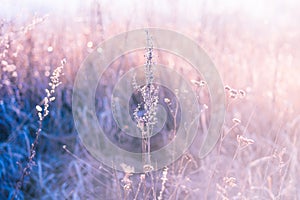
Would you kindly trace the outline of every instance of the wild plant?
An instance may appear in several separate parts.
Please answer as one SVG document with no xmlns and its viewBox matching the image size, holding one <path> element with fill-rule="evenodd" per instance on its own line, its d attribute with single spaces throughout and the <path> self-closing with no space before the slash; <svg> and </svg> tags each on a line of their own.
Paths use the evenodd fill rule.
<svg viewBox="0 0 300 200">
<path fill-rule="evenodd" d="M 66 63 L 66 59 L 63 59 L 60 66 L 55 69 L 50 77 L 49 88 L 45 89 L 46 95 L 42 101 L 42 106 L 40 105 L 36 105 L 36 109 L 38 117 L 38 128 L 35 134 L 34 142 L 31 145 L 30 154 L 27 161 L 26 162 L 24 168 L 20 162 L 19 164 L 21 168 L 21 174 L 19 180 L 17 181 L 14 196 L 13 194 L 12 199 L 18 198 L 19 189 L 20 190 L 21 190 L 23 186 L 25 177 L 30 175 L 31 170 L 33 166 L 36 166 L 35 158 L 40 136 L 42 129 L 44 119 L 48 116 L 50 103 L 54 101 L 55 99 L 55 91 L 57 87 L 61 84 L 60 78 L 63 73 L 63 69 Z"/>
</svg>

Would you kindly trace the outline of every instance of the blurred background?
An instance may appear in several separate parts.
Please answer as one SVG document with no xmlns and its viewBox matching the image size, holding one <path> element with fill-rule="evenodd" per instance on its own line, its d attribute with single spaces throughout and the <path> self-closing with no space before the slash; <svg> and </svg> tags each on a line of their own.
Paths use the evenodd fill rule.
<svg viewBox="0 0 300 200">
<path fill-rule="evenodd" d="M 149 1 L 127 0 L 113 1 L 103 0 L 69 1 L 1 0 L 0 15 L 0 199 L 92 199 L 172 199 L 300 199 L 299 145 L 300 117 L 299 89 L 300 83 L 298 76 L 300 72 L 300 33 L 299 18 L 300 2 L 295 0 L 281 1 L 277 0 L 251 1 L 181 1 Z M 226 117 L 217 146 L 206 158 L 200 160 L 194 155 L 195 149 L 191 149 L 173 164 L 161 170 L 144 174 L 131 174 L 108 168 L 93 158 L 85 149 L 81 143 L 75 128 L 72 115 L 72 89 L 76 73 L 86 56 L 93 51 L 99 43 L 119 33 L 143 27 L 158 27 L 177 31 L 186 35 L 195 41 L 205 50 L 215 64 L 223 81 L 226 94 Z M 135 52 L 113 62 L 106 78 L 110 81 L 98 88 L 97 103 L 99 123 L 105 127 L 111 140 L 125 148 L 139 148 L 135 141 L 129 140 L 114 124 L 106 96 L 110 95 L 114 85 L 110 84 L 119 79 L 121 75 L 132 67 L 144 62 L 143 52 Z M 17 184 L 29 159 L 31 149 L 39 127 L 36 105 L 44 106 L 45 89 L 49 87 L 50 77 L 54 70 L 61 65 L 62 59 L 67 59 L 60 79 L 61 83 L 54 93 L 55 101 L 50 102 L 49 115 L 43 120 L 33 164 L 19 189 Z M 197 84 L 202 78 L 190 71 L 191 66 L 175 56 L 160 52 L 154 52 L 159 62 L 182 71 L 199 95 L 199 104 L 208 108 L 201 116 L 199 134 L 204 133 L 209 125 L 209 92 Z M 164 146 L 158 141 L 153 141 L 155 146 Z M 195 141 L 196 145 L 200 145 L 202 141 Z"/>
</svg>

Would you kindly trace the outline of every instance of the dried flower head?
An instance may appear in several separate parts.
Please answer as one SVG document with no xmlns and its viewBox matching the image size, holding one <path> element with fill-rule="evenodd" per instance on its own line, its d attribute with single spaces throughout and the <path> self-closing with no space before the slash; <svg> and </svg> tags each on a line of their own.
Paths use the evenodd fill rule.
<svg viewBox="0 0 300 200">
<path fill-rule="evenodd" d="M 36 106 L 36 110 L 39 112 L 43 111 L 42 110 L 41 106 L 37 105 Z"/>
<path fill-rule="evenodd" d="M 203 80 L 198 81 L 193 79 L 190 81 L 197 86 L 202 87 L 204 87 L 207 83 Z"/>
<path fill-rule="evenodd" d="M 252 139 L 247 138 L 241 135 L 237 135 L 237 141 L 240 147 L 244 147 L 250 145 L 254 143 L 254 140 Z"/>
<path fill-rule="evenodd" d="M 162 200 L 163 198 L 163 192 L 164 192 L 166 188 L 165 185 L 168 179 L 167 178 L 168 171 L 168 167 L 165 167 L 163 171 L 162 178 L 161 176 L 162 184 L 161 190 L 158 197 L 158 200 Z"/>
<path fill-rule="evenodd" d="M 237 90 L 233 89 L 229 90 L 229 96 L 232 98 L 237 98 L 238 93 Z"/>
<path fill-rule="evenodd" d="M 164 102 L 168 104 L 172 101 L 168 98 L 164 98 Z"/>
<path fill-rule="evenodd" d="M 231 187 L 235 187 L 237 185 L 236 182 L 236 178 L 232 177 L 224 177 L 223 180 L 225 184 L 225 188 L 227 186 Z"/>
<path fill-rule="evenodd" d="M 233 123 L 238 124 L 242 123 L 241 122 L 241 120 L 237 118 L 234 118 L 232 119 Z"/>
<path fill-rule="evenodd" d="M 152 171 L 153 171 L 154 167 L 152 165 L 146 164 L 145 166 L 144 164 L 143 170 L 144 168 L 144 173 L 148 173 Z"/>
<path fill-rule="evenodd" d="M 246 96 L 246 92 L 243 90 L 239 90 L 239 94 L 241 98 L 244 98 Z"/>
<path fill-rule="evenodd" d="M 231 89 L 232 88 L 228 85 L 227 85 L 223 88 L 226 88 L 224 89 L 230 91 Z"/>
<path fill-rule="evenodd" d="M 134 173 L 135 170 L 133 169 L 135 168 L 124 163 L 121 163 L 120 165 L 125 173 L 131 174 L 129 173 Z"/>
</svg>

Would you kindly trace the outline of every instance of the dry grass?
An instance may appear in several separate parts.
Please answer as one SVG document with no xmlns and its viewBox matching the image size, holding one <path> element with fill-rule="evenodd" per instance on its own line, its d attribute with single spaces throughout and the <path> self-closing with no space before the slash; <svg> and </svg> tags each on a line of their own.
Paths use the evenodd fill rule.
<svg viewBox="0 0 300 200">
<path fill-rule="evenodd" d="M 0 20 L 0 189 L 0 199 L 103 199 L 300 199 L 299 147 L 300 143 L 299 93 L 300 83 L 298 77 L 300 29 L 293 20 L 298 14 L 288 6 L 281 12 L 292 18 L 283 23 L 276 17 L 270 18 L 268 22 L 237 10 L 229 15 L 226 11 L 213 12 L 212 8 L 204 3 L 198 5 L 201 12 L 191 12 L 191 20 L 188 16 L 188 8 L 181 3 L 165 4 L 173 13 L 169 13 L 163 9 L 156 9 L 155 3 L 147 5 L 136 2 L 128 12 L 134 12 L 134 17 L 125 14 L 116 18 L 117 3 L 94 1 L 80 8 L 75 16 L 62 17 L 52 13 L 46 16 L 31 16 L 21 19 L 17 17 L 13 20 Z M 111 169 L 96 161 L 85 149 L 79 139 L 74 126 L 71 107 L 72 89 L 75 76 L 80 64 L 99 42 L 120 32 L 146 25 L 174 29 L 185 33 L 204 47 L 215 63 L 223 80 L 226 93 L 226 116 L 221 136 L 215 149 L 205 159 L 198 159 L 196 155 L 201 137 L 197 138 L 193 147 L 174 163 L 161 170 L 138 174 L 131 173 L 130 166 L 124 166 L 126 173 Z M 107 98 L 112 92 L 114 84 L 129 68 L 145 63 L 143 52 L 132 52 L 112 63 L 97 91 L 96 103 L 100 125 L 104 128 L 113 142 L 126 149 L 139 151 L 141 147 L 140 141 L 130 139 L 115 126 Z M 209 112 L 210 108 L 209 93 L 201 75 L 195 75 L 193 68 L 182 59 L 161 51 L 156 51 L 156 61 L 179 71 L 190 81 L 199 97 L 203 110 L 199 135 L 206 133 L 210 118 Z M 40 121 L 38 113 L 45 110 L 36 105 L 44 105 L 45 89 L 49 87 L 50 77 L 64 57 L 68 60 L 63 69 L 64 76 L 60 77 L 61 84 L 51 96 L 55 98 L 48 110 L 47 116 Z M 29 162 L 30 174 L 24 175 L 23 185 L 17 186 Z M 151 148 L 157 148 L 161 146 L 158 139 L 151 141 Z M 170 133 L 163 141 L 173 139 Z M 35 142 L 38 132 L 39 142 Z"/>
</svg>

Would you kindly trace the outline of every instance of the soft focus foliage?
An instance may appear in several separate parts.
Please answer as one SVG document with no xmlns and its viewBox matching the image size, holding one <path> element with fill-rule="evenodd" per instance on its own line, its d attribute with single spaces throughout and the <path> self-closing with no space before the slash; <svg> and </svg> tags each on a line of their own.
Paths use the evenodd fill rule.
<svg viewBox="0 0 300 200">
<path fill-rule="evenodd" d="M 248 2 L 244 4 L 232 1 L 220 4 L 216 1 L 176 1 L 111 1 L 92 0 L 79 3 L 71 6 L 72 12 L 63 12 L 69 9 L 67 3 L 58 4 L 58 9 L 42 9 L 38 3 L 22 4 L 17 0 L 16 6 L 4 0 L 2 9 L 15 7 L 13 14 L 4 12 L 0 19 L 0 199 L 11 199 L 15 195 L 18 181 L 32 154 L 31 149 L 38 131 L 40 135 L 30 171 L 18 193 L 17 199 L 211 199 L 300 199 L 300 156 L 299 147 L 300 107 L 299 98 L 300 79 L 296 76 L 300 73 L 300 50 L 299 4 L 295 1 L 264 1 L 258 4 Z M 216 65 L 223 80 L 226 93 L 226 103 L 227 113 L 221 136 L 215 149 L 204 159 L 199 160 L 196 155 L 200 141 L 173 164 L 161 170 L 144 174 L 133 174 L 129 166 L 124 165 L 125 173 L 110 169 L 95 160 L 84 148 L 79 139 L 73 123 L 71 104 L 73 82 L 78 68 L 84 59 L 100 42 L 120 32 L 147 26 L 152 26 L 171 29 L 184 33 L 204 47 Z M 139 151 L 140 145 L 137 141 L 128 140 L 114 124 L 106 97 L 111 94 L 114 84 L 123 73 L 130 68 L 144 62 L 143 52 L 133 52 L 113 62 L 97 92 L 96 106 L 100 123 L 109 134 L 109 138 L 120 146 L 132 150 Z M 206 133 L 209 123 L 209 94 L 204 80 L 192 70 L 190 66 L 181 59 L 158 50 L 154 59 L 172 68 L 181 70 L 184 77 L 189 80 L 199 95 L 199 102 L 202 106 L 200 134 Z M 49 97 L 51 104 L 45 111 L 44 98 L 49 94 L 53 81 L 60 84 Z M 60 80 L 53 79 L 53 74 L 64 58 L 66 59 Z M 42 129 L 39 131 L 39 121 L 46 110 L 48 115 L 42 120 Z M 154 140 L 150 148 L 160 146 L 162 141 Z M 175 100 L 171 98 L 164 98 L 165 105 Z M 164 138 L 169 141 L 172 135 Z"/>
</svg>

